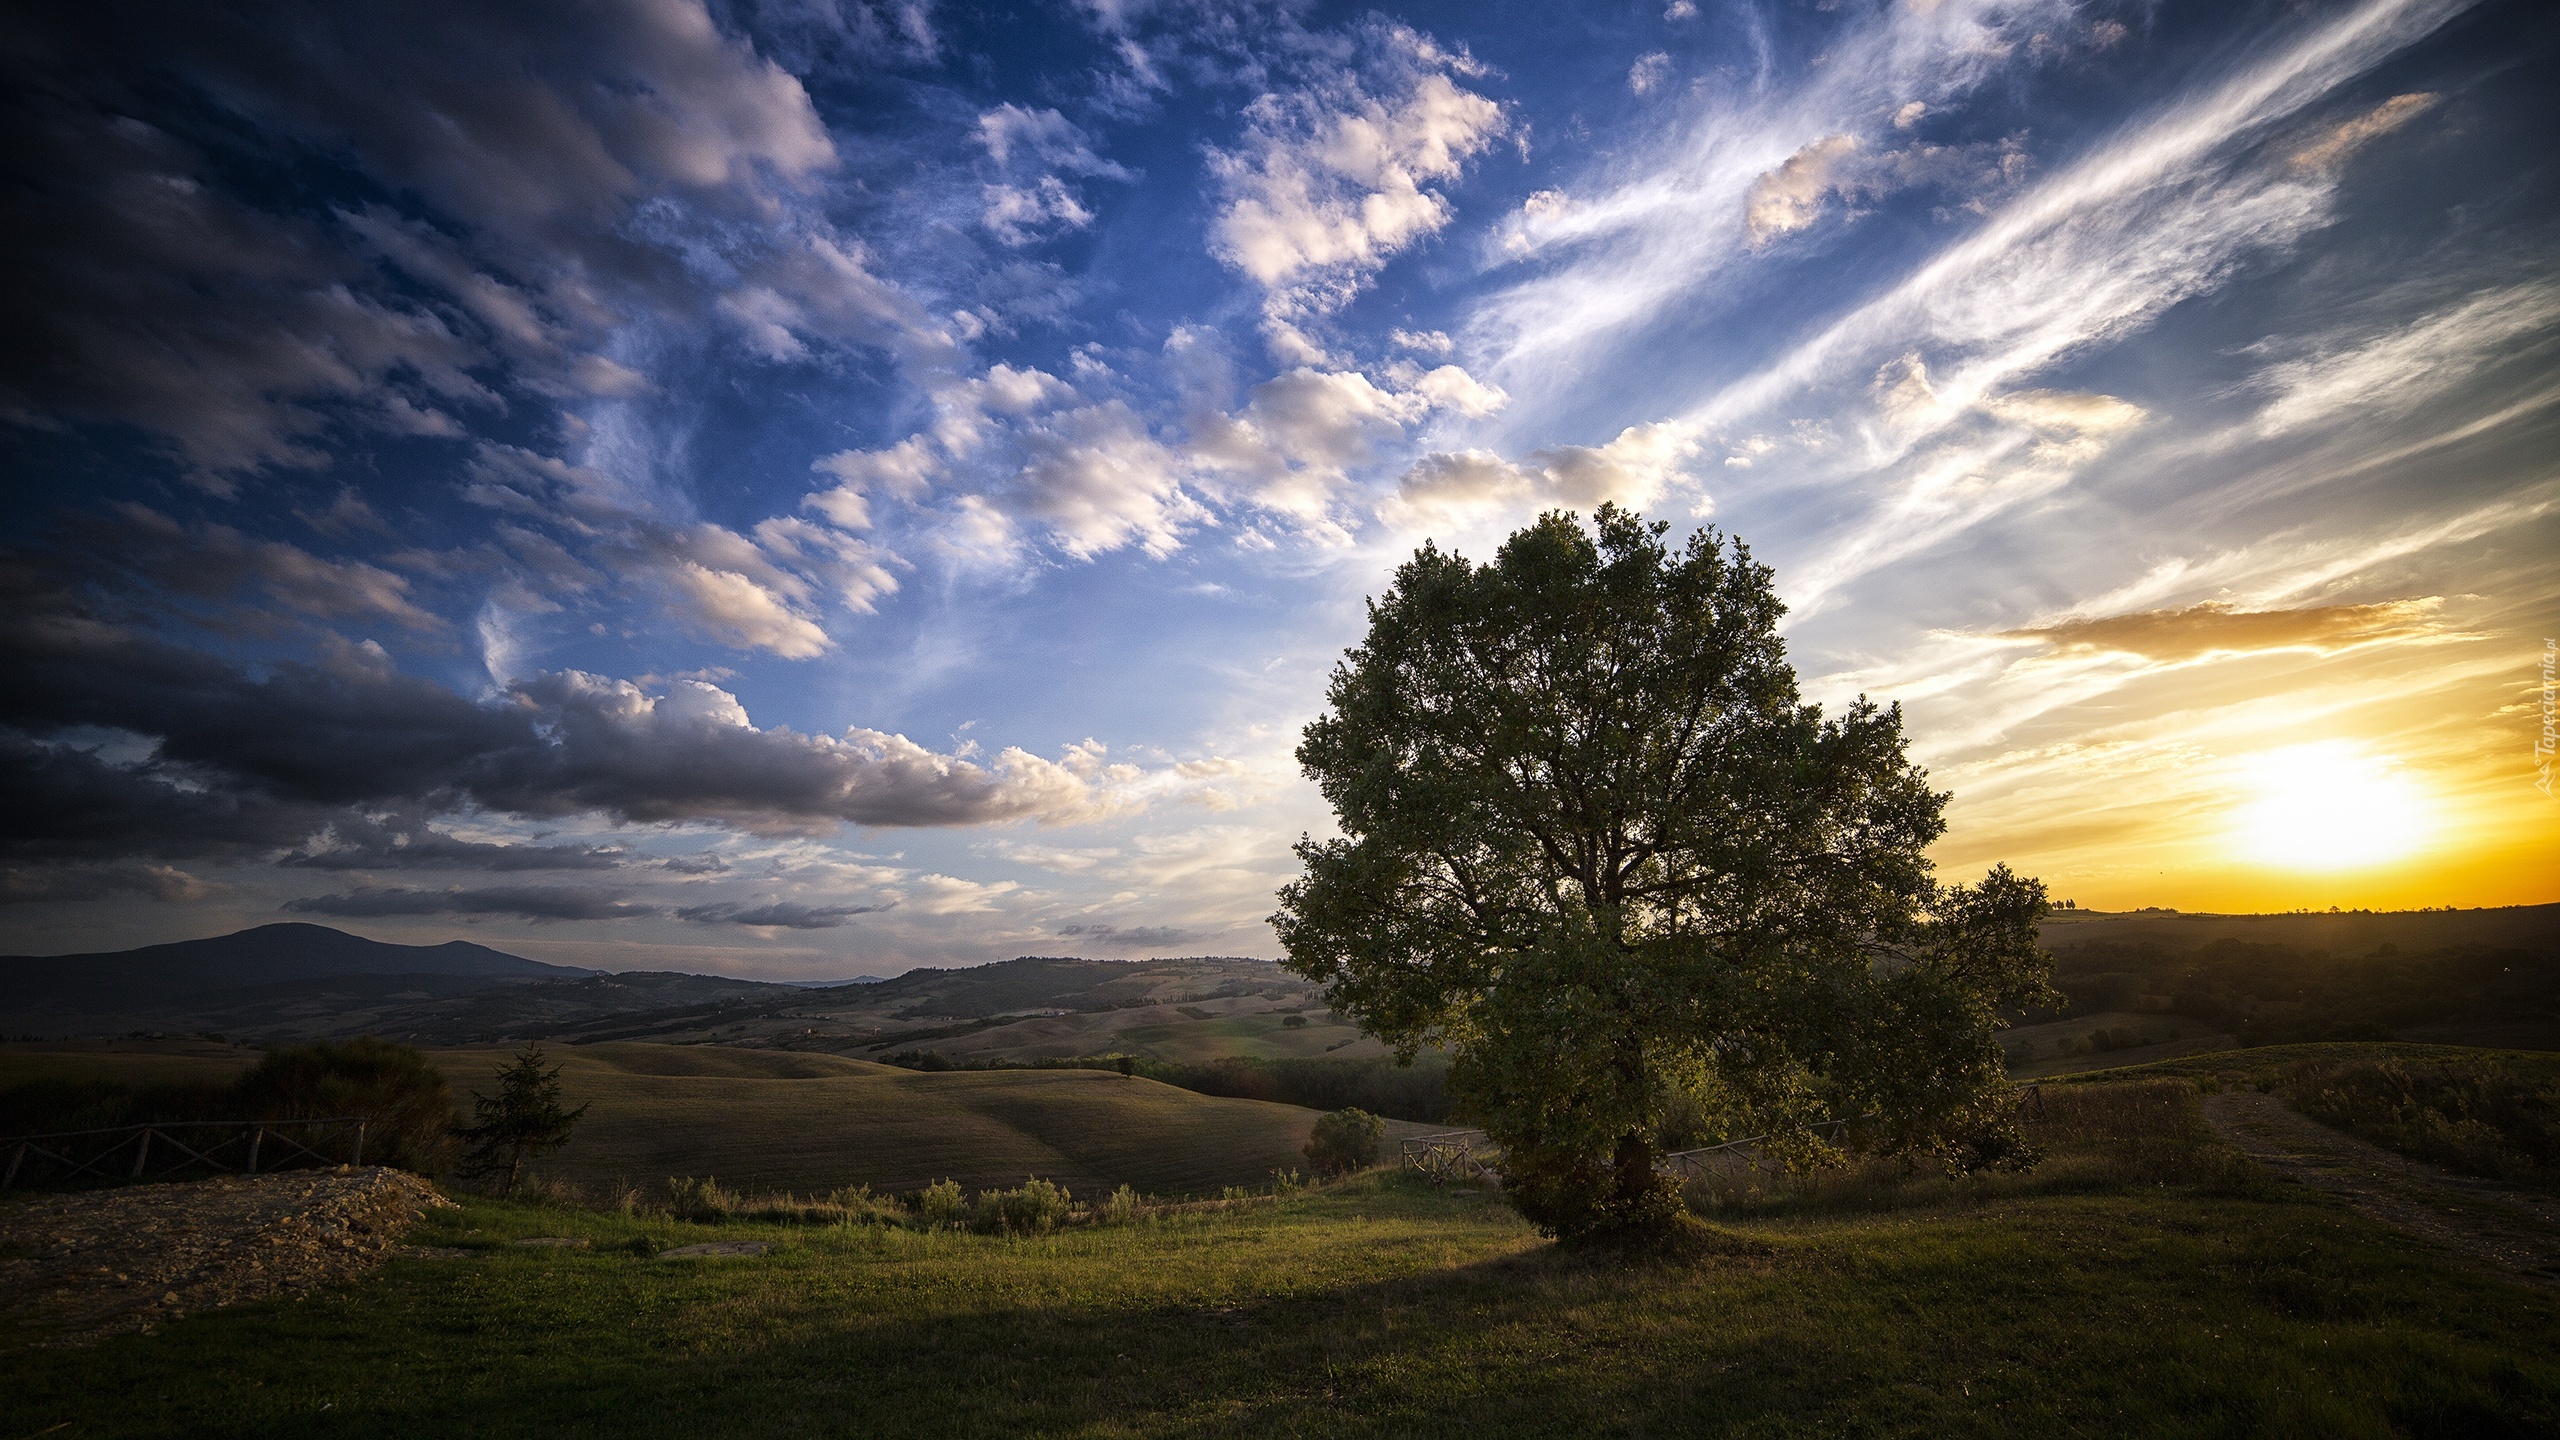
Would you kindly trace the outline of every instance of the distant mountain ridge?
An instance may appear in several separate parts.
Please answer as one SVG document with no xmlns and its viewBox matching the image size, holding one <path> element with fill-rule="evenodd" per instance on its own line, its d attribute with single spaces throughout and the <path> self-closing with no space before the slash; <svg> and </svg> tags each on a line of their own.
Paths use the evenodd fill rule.
<svg viewBox="0 0 2560 1440">
<path fill-rule="evenodd" d="M 600 972 L 548 964 L 461 940 L 423 947 L 382 942 L 310 923 L 284 922 L 220 936 L 117 951 L 53 956 L 0 956 L 0 1000 L 83 997 L 142 989 L 161 999 L 212 991 L 339 976 L 415 975 L 496 980 L 578 980 Z"/>
</svg>

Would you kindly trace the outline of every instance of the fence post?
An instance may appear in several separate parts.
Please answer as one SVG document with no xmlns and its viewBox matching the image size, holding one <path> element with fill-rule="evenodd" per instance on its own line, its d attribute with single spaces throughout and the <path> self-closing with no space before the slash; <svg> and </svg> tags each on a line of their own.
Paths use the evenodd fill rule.
<svg viewBox="0 0 2560 1440">
<path fill-rule="evenodd" d="M 264 1134 L 264 1126 L 259 1126 L 254 1129 L 251 1144 L 248 1151 L 246 1173 L 253 1176 L 257 1173 L 257 1165 Z"/>
<path fill-rule="evenodd" d="M 21 1141 L 13 1152 L 4 1176 L 0 1176 L 0 1189 L 9 1188 L 14 1182 L 14 1178 L 21 1166 L 31 1142 Z"/>
<path fill-rule="evenodd" d="M 130 1178 L 139 1178 L 143 1173 L 148 1154 L 150 1141 L 153 1132 L 147 1125 L 142 1131 L 137 1144 L 137 1155 Z"/>
<path fill-rule="evenodd" d="M 351 1164 L 360 1167 L 362 1163 L 362 1156 L 366 1127 L 366 1121 L 358 1120 L 357 1125 L 356 1136 L 353 1149 Z"/>
</svg>

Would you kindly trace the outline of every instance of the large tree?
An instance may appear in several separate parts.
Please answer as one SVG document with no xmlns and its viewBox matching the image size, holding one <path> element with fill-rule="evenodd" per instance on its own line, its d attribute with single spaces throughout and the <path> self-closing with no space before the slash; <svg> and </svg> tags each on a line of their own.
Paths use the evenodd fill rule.
<svg viewBox="0 0 2560 1440">
<path fill-rule="evenodd" d="M 2050 962 L 2035 942 L 2043 886 L 1996 867 L 1979 886 L 1938 884 L 1924 850 L 1942 832 L 1945 799 L 1906 757 L 1900 712 L 1859 699 L 1831 718 L 1802 701 L 1775 627 L 1783 612 L 1768 569 L 1709 529 L 1672 553 L 1665 526 L 1604 504 L 1593 538 L 1571 514 L 1548 513 L 1479 566 L 1426 543 L 1371 606 L 1369 635 L 1334 671 L 1327 713 L 1308 726 L 1297 756 L 1336 810 L 1342 838 L 1298 844 L 1305 875 L 1284 888 L 1275 922 L 1294 971 L 1328 984 L 1330 1001 L 1410 1059 L 1426 1045 L 1448 1048 L 1452 1094 L 1503 1147 L 1506 1182 L 1525 1215 L 1563 1236 L 1670 1222 L 1678 1194 L 1655 1170 L 1666 1113 L 1705 1114 L 1731 1135 L 1767 1133 L 1776 1152 L 1806 1164 L 1833 1154 L 1819 1121 L 1858 1116 L 1864 1144 L 1971 1165 L 2017 1153 L 1996 1029 L 1999 1012 L 2047 997 Z"/>
</svg>

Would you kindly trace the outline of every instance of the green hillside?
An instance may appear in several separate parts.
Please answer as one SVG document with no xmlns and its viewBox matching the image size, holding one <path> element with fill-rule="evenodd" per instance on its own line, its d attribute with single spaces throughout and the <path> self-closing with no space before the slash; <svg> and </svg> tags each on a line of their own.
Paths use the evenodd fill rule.
<svg viewBox="0 0 2560 1440">
<path fill-rule="evenodd" d="M 1129 1184 L 1154 1194 L 1196 1193 L 1267 1181 L 1274 1169 L 1298 1168 L 1315 1112 L 1288 1105 L 1211 1097 L 1140 1078 L 1083 1070 L 922 1073 L 824 1054 L 630 1043 L 554 1049 L 569 1100 L 592 1105 L 570 1145 L 543 1162 L 543 1172 L 601 1191 L 655 1186 L 672 1174 L 705 1175 L 754 1190 L 822 1190 L 855 1183 L 906 1191 L 948 1177 L 974 1188 L 1019 1184 L 1028 1175 L 1051 1179 L 1079 1193 Z M 0 1047 L 0 1087 L 39 1077 L 97 1078 L 135 1084 L 226 1083 L 255 1060 L 253 1051 L 209 1045 L 91 1049 Z M 428 1051 L 461 1096 L 488 1078 L 513 1052 L 490 1048 Z"/>
</svg>

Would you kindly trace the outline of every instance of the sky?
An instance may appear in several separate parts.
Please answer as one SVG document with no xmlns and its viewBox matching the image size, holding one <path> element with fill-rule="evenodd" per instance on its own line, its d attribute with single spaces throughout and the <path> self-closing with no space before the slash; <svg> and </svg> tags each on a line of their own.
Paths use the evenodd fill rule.
<svg viewBox="0 0 2560 1440">
<path fill-rule="evenodd" d="M 1481 558 L 1541 511 L 1616 504 L 1738 538 L 1775 571 L 1806 697 L 1895 701 L 1947 807 L 1946 878 L 2005 862 L 2083 907 L 2246 911 L 2560 902 L 2560 822 L 2548 744 L 2560 570 L 2560 10 L 2513 0 L 2266 4 L 1957 0 L 1266 6 L 1115 0 L 1018 8 L 891 0 L 148 4 L 13 5 L 0 20 L 6 167 L 0 755 L 0 950 L 98 951 L 300 919 L 414 944 L 463 937 L 559 963 L 810 980 L 1042 955 L 1278 955 L 1266 918 L 1327 809 L 1292 754 L 1372 596 L 1423 540 Z"/>
</svg>

